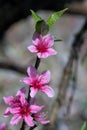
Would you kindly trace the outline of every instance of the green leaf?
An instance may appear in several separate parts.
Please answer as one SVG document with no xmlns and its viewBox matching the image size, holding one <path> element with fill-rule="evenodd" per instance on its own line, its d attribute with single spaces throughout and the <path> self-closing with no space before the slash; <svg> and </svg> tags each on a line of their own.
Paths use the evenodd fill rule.
<svg viewBox="0 0 87 130">
<path fill-rule="evenodd" d="M 68 8 L 66 8 L 62 10 L 54 13 L 48 18 L 47 23 L 50 29 L 52 26 L 60 17 Z"/>
<path fill-rule="evenodd" d="M 38 34 L 46 35 L 47 34 L 49 30 L 49 26 L 47 24 L 44 20 L 41 20 L 37 22 L 35 28 L 36 28 L 36 32 L 40 33 Z"/>
<path fill-rule="evenodd" d="M 86 130 L 86 123 L 85 121 L 80 130 Z"/>
<path fill-rule="evenodd" d="M 63 40 L 60 39 L 54 39 L 54 42 L 59 42 Z"/>
<path fill-rule="evenodd" d="M 37 22 L 42 20 L 42 18 L 36 14 L 33 10 L 30 10 L 34 19 L 35 25 Z"/>
</svg>

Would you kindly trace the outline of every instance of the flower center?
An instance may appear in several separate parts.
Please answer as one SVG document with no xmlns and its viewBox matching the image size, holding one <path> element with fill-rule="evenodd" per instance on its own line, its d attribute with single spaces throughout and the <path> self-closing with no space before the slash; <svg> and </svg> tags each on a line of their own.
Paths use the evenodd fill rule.
<svg viewBox="0 0 87 130">
<path fill-rule="evenodd" d="M 30 110 L 28 105 L 26 105 L 22 107 L 20 112 L 22 116 L 23 115 L 29 114 Z"/>
<path fill-rule="evenodd" d="M 40 43 L 37 47 L 38 52 L 46 52 L 47 49 L 45 41 L 42 41 L 42 43 Z"/>
<path fill-rule="evenodd" d="M 40 82 L 41 81 L 37 81 L 37 80 L 33 82 L 33 87 L 39 89 L 40 89 L 40 85 L 41 87 Z"/>
</svg>

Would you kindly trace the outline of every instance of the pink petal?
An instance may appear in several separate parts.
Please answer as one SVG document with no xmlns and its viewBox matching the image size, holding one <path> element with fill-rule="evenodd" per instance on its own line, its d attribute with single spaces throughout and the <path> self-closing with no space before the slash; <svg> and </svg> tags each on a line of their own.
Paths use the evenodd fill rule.
<svg viewBox="0 0 87 130">
<path fill-rule="evenodd" d="M 43 42 L 44 40 L 47 48 L 48 48 L 53 46 L 54 42 L 54 37 L 50 34 L 45 35 L 43 38 Z"/>
<path fill-rule="evenodd" d="M 11 114 L 15 114 L 20 113 L 20 107 L 16 107 L 14 108 L 10 108 L 10 110 Z"/>
<path fill-rule="evenodd" d="M 30 108 L 30 112 L 32 113 L 36 113 L 42 110 L 44 106 L 31 105 Z"/>
<path fill-rule="evenodd" d="M 33 53 L 38 52 L 37 48 L 33 45 L 30 45 L 28 48 L 29 51 Z"/>
<path fill-rule="evenodd" d="M 48 48 L 47 51 L 49 55 L 49 56 L 54 55 L 58 54 L 56 53 L 58 52 L 51 48 Z"/>
<path fill-rule="evenodd" d="M 36 46 L 38 46 L 41 42 L 41 40 L 39 36 L 38 38 L 34 39 L 36 40 L 32 39 L 33 44 Z"/>
<path fill-rule="evenodd" d="M 13 116 L 10 122 L 11 125 L 17 125 L 18 123 L 22 118 L 19 114 L 17 114 Z"/>
<path fill-rule="evenodd" d="M 8 96 L 10 97 L 3 97 L 4 102 L 9 105 L 11 105 L 12 102 L 11 101 L 15 98 L 12 96 Z"/>
<path fill-rule="evenodd" d="M 33 125 L 34 127 L 34 122 L 32 121 L 33 119 L 30 115 L 26 115 L 24 118 L 26 123 L 27 123 L 27 125 L 32 127 Z"/>
<path fill-rule="evenodd" d="M 29 68 L 28 66 L 27 72 L 30 77 L 34 79 L 39 75 L 35 67 L 31 66 Z"/>
<path fill-rule="evenodd" d="M 35 96 L 38 90 L 35 88 L 31 87 L 30 90 L 31 90 L 30 95 L 32 98 Z"/>
<path fill-rule="evenodd" d="M 20 100 L 23 107 L 26 101 L 25 96 L 23 95 L 21 95 Z"/>
<path fill-rule="evenodd" d="M 36 113 L 38 114 L 34 114 L 34 119 L 41 124 L 47 124 L 51 121 L 47 120 L 46 119 L 46 114 L 44 113 Z"/>
<path fill-rule="evenodd" d="M 23 79 L 19 81 L 22 82 L 28 85 L 31 85 L 31 79 L 28 77 L 26 77 Z"/>
<path fill-rule="evenodd" d="M 50 82 L 50 74 L 51 76 L 50 71 L 43 71 L 45 72 L 41 73 L 40 78 L 39 76 L 41 83 L 42 84 L 46 84 Z"/>
<path fill-rule="evenodd" d="M 24 87 L 23 87 L 17 92 L 16 96 L 18 96 L 24 94 L 25 96 L 26 92 L 26 88 Z"/>
<path fill-rule="evenodd" d="M 50 86 L 46 85 L 44 86 L 42 86 L 40 90 L 46 94 L 49 96 L 47 97 L 53 97 L 54 95 L 54 91 Z"/>
<path fill-rule="evenodd" d="M 49 56 L 48 52 L 42 52 L 44 53 L 40 52 L 36 54 L 38 55 L 37 56 L 40 58 L 47 58 Z"/>
<path fill-rule="evenodd" d="M 42 121 L 37 121 L 40 123 L 44 125 L 50 123 L 50 121 L 48 120 L 40 120 Z"/>
<path fill-rule="evenodd" d="M 4 117 L 8 117 L 11 113 L 10 112 L 10 108 L 9 107 L 5 110 Z"/>
</svg>

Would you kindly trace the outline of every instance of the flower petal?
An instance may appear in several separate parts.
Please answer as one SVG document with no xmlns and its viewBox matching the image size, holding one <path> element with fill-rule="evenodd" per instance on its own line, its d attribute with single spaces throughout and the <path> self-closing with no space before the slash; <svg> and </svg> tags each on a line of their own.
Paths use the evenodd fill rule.
<svg viewBox="0 0 87 130">
<path fill-rule="evenodd" d="M 22 107 L 23 105 L 24 107 L 24 105 L 26 102 L 25 96 L 23 95 L 21 95 L 20 99 Z"/>
<path fill-rule="evenodd" d="M 51 48 L 48 48 L 47 51 L 49 56 L 54 55 L 58 54 L 56 53 L 58 52 Z"/>
<path fill-rule="evenodd" d="M 33 126 L 34 126 L 33 118 L 29 115 L 27 115 L 24 117 L 26 124 L 27 122 L 27 125 L 32 127 Z"/>
<path fill-rule="evenodd" d="M 41 52 L 37 53 L 38 58 L 47 58 L 49 56 L 48 52 Z"/>
<path fill-rule="evenodd" d="M 23 94 L 25 95 L 26 93 L 26 89 L 27 88 L 23 87 L 17 92 L 16 96 L 19 96 Z"/>
<path fill-rule="evenodd" d="M 10 97 L 3 97 L 4 102 L 9 105 L 11 105 L 12 101 L 14 98 L 13 96 L 8 96 Z"/>
<path fill-rule="evenodd" d="M 44 106 L 31 105 L 30 108 L 30 112 L 32 113 L 36 113 L 42 110 Z"/>
<path fill-rule="evenodd" d="M 13 116 L 10 122 L 11 125 L 17 125 L 18 123 L 22 118 L 19 114 L 17 114 Z"/>
<path fill-rule="evenodd" d="M 47 48 L 52 47 L 54 43 L 54 37 L 50 34 L 48 34 L 43 37 L 43 41 L 44 41 Z"/>
<path fill-rule="evenodd" d="M 10 112 L 10 108 L 9 107 L 5 110 L 4 117 L 8 117 L 11 113 Z"/>
<path fill-rule="evenodd" d="M 37 48 L 33 45 L 29 45 L 31 46 L 28 46 L 28 50 L 33 53 L 38 52 Z"/>
<path fill-rule="evenodd" d="M 50 123 L 50 121 L 48 120 L 39 120 L 38 122 L 41 124 L 45 125 L 46 124 Z"/>
<path fill-rule="evenodd" d="M 46 85 L 44 86 L 42 86 L 40 90 L 46 94 L 49 96 L 47 97 L 53 97 L 54 95 L 54 91 L 50 86 Z"/>
<path fill-rule="evenodd" d="M 27 77 L 26 77 L 23 79 L 19 81 L 22 82 L 28 85 L 31 85 L 31 78 Z"/>
<path fill-rule="evenodd" d="M 20 113 L 20 109 L 22 108 L 18 107 L 13 107 L 15 108 L 10 108 L 10 110 L 11 114 L 15 114 Z"/>
<path fill-rule="evenodd" d="M 45 84 L 49 83 L 50 79 L 50 74 L 51 76 L 50 71 L 45 71 L 41 73 L 40 77 L 39 77 L 42 85 Z"/>
<path fill-rule="evenodd" d="M 31 90 L 30 95 L 32 98 L 35 96 L 38 90 L 35 88 L 31 87 L 30 90 Z"/>
<path fill-rule="evenodd" d="M 28 66 L 27 72 L 30 77 L 34 79 L 38 76 L 38 73 L 35 67 L 31 66 L 29 68 Z"/>
<path fill-rule="evenodd" d="M 37 46 L 41 43 L 42 39 L 42 35 L 38 34 L 40 33 L 35 32 L 33 35 L 32 39 L 32 43 L 36 46 Z"/>
<path fill-rule="evenodd" d="M 44 113 L 36 113 L 38 114 L 34 114 L 34 118 L 38 123 L 43 124 L 47 124 L 51 121 L 47 120 L 46 119 L 46 114 Z"/>
<path fill-rule="evenodd" d="M 40 39 L 41 41 L 40 37 L 39 35 L 39 37 L 34 40 L 33 38 L 32 41 L 35 46 L 37 46 L 41 43 Z"/>
</svg>

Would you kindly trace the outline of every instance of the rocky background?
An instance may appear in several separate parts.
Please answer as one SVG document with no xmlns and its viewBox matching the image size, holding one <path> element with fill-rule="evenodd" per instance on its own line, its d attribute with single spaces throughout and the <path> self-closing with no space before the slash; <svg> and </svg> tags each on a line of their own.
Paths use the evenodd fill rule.
<svg viewBox="0 0 87 130">
<path fill-rule="evenodd" d="M 25 77 L 26 73 L 26 67 L 32 64 L 34 65 L 36 57 L 27 50 L 27 46 L 31 44 L 31 41 L 34 30 L 34 25 L 32 17 L 31 17 L 29 9 L 34 9 L 39 15 L 45 19 L 56 10 L 59 10 L 68 7 L 69 11 L 60 18 L 53 27 L 50 31 L 54 36 L 63 40 L 60 42 L 56 42 L 54 47 L 58 52 L 57 56 L 50 57 L 45 60 L 42 60 L 39 68 L 39 72 L 45 69 L 49 69 L 52 74 L 52 78 L 50 84 L 54 89 L 55 93 L 55 97 L 52 99 L 50 99 L 44 95 L 40 95 L 40 93 L 38 93 L 37 97 L 40 103 L 45 103 L 51 123 L 50 125 L 44 127 L 40 126 L 35 129 L 54 130 L 80 130 L 80 127 L 84 121 L 87 121 L 87 64 L 87 1 L 82 2 L 73 0 L 72 1 L 68 0 L 64 0 L 60 1 L 55 0 L 55 2 L 49 0 L 45 2 L 44 1 L 24 0 L 15 0 L 9 1 L 1 0 L 0 3 L 0 124 L 4 120 L 2 116 L 6 107 L 1 97 L 15 94 L 18 89 L 25 84 L 20 83 L 19 80 L 24 77 Z M 20 125 L 19 127 L 12 127 L 12 130 L 19 129 Z M 10 118 L 5 121 L 9 122 Z"/>
</svg>

